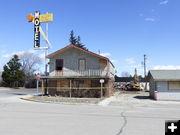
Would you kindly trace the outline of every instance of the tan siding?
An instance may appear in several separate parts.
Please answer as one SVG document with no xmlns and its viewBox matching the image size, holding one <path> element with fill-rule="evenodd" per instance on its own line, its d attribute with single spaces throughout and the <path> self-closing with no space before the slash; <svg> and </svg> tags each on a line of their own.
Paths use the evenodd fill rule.
<svg viewBox="0 0 180 135">
<path fill-rule="evenodd" d="M 172 81 L 168 82 L 169 90 L 180 90 L 180 82 L 179 81 L 175 81 L 171 82 Z"/>
</svg>

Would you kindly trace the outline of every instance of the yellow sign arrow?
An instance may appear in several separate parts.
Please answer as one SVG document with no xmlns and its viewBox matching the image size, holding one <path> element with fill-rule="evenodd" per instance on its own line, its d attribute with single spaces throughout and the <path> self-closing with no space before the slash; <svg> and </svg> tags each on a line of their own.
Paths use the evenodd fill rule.
<svg viewBox="0 0 180 135">
<path fill-rule="evenodd" d="M 53 14 L 41 14 L 40 17 L 40 22 L 52 22 L 53 20 Z M 27 15 L 27 17 L 29 22 L 33 22 L 34 18 L 35 17 L 31 14 Z"/>
<path fill-rule="evenodd" d="M 48 39 L 43 31 L 41 26 L 40 25 L 39 30 L 40 32 L 48 44 L 49 45 L 51 45 Z M 30 22 L 34 23 L 34 16 L 31 14 L 30 14 L 26 16 L 28 20 L 28 22 Z M 48 20 L 48 18 L 43 20 L 43 19 L 41 20 L 46 21 L 51 19 L 52 21 L 52 17 L 51 14 Z M 43 17 L 39 17 L 42 18 L 46 18 L 44 15 Z M 49 15 L 48 13 L 47 15 Z M 40 14 L 40 16 L 41 16 L 41 15 Z"/>
</svg>

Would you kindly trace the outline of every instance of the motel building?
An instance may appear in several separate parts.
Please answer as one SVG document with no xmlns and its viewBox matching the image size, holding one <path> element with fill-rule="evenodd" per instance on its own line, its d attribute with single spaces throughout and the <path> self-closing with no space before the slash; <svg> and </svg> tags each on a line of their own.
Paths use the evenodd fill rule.
<svg viewBox="0 0 180 135">
<path fill-rule="evenodd" d="M 98 98 L 102 96 L 108 97 L 112 95 L 114 92 L 114 88 L 113 83 L 114 85 L 115 68 L 111 61 L 108 58 L 92 52 L 81 48 L 71 44 L 53 53 L 48 55 L 47 57 L 49 60 L 49 75 L 47 76 L 43 76 L 41 77 L 43 84 L 45 94 L 48 93 L 48 95 L 54 96 L 75 97 L 89 97 Z"/>
</svg>

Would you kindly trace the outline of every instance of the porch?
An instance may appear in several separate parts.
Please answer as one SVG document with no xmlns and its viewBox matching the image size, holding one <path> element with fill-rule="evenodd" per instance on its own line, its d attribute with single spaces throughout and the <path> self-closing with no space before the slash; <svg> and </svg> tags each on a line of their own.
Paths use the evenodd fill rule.
<svg viewBox="0 0 180 135">
<path fill-rule="evenodd" d="M 48 95 L 55 96 L 69 97 L 92 98 L 99 98 L 104 96 L 107 97 L 111 95 L 113 87 L 109 87 L 111 83 L 109 79 L 105 79 L 105 81 L 102 87 L 98 79 L 78 78 L 60 78 L 56 79 L 52 78 L 47 78 L 49 79 L 43 79 L 43 86 L 44 92 L 46 91 Z"/>
</svg>

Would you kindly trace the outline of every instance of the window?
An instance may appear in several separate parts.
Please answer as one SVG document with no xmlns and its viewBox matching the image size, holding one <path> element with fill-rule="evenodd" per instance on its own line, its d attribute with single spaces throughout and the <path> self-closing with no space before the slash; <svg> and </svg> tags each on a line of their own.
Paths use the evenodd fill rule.
<svg viewBox="0 0 180 135">
<path fill-rule="evenodd" d="M 102 59 L 99 60 L 100 65 L 100 69 L 103 70 L 106 68 L 107 62 L 106 60 Z"/>
<path fill-rule="evenodd" d="M 173 82 L 168 82 L 169 86 L 169 90 L 180 90 L 180 81 L 171 81 Z"/>
<path fill-rule="evenodd" d="M 56 59 L 56 70 L 58 71 L 62 71 L 63 67 L 63 59 Z"/>
<path fill-rule="evenodd" d="M 85 59 L 79 59 L 79 70 L 85 70 Z"/>
</svg>

